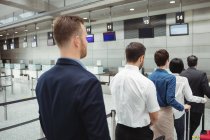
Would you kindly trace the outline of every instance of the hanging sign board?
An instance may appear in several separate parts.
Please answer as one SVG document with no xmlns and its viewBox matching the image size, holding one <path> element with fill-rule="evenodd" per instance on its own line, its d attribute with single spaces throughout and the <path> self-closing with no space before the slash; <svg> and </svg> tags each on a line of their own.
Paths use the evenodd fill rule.
<svg viewBox="0 0 210 140">
<path fill-rule="evenodd" d="M 47 44 L 48 46 L 52 46 L 55 45 L 54 37 L 53 36 L 53 32 L 48 32 L 47 35 L 48 35 Z"/>
<path fill-rule="evenodd" d="M 177 24 L 181 24 L 184 23 L 184 12 L 177 12 L 176 15 L 176 22 Z"/>
<path fill-rule="evenodd" d="M 14 49 L 15 47 L 14 43 L 14 39 L 12 39 L 10 45 L 10 49 Z"/>
<path fill-rule="evenodd" d="M 37 47 L 37 35 L 34 35 L 32 41 L 32 47 Z"/>
<path fill-rule="evenodd" d="M 87 26 L 86 29 L 88 35 L 90 35 L 92 31 L 91 28 L 91 26 Z"/>
<path fill-rule="evenodd" d="M 25 36 L 23 42 L 23 48 L 24 48 L 28 47 L 27 38 L 27 36 Z"/>
<path fill-rule="evenodd" d="M 112 23 L 107 23 L 107 31 L 113 31 L 113 23 L 111 22 Z"/>
</svg>

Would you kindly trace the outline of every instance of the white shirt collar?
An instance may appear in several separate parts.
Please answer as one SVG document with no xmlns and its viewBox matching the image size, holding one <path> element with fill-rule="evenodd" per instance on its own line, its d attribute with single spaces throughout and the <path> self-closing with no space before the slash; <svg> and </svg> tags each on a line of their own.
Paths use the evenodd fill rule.
<svg viewBox="0 0 210 140">
<path fill-rule="evenodd" d="M 135 70 L 139 71 L 139 67 L 138 67 L 134 65 L 126 64 L 125 67 L 126 69 Z"/>
<path fill-rule="evenodd" d="M 177 73 L 173 73 L 173 75 L 178 76 L 180 75 Z"/>
</svg>

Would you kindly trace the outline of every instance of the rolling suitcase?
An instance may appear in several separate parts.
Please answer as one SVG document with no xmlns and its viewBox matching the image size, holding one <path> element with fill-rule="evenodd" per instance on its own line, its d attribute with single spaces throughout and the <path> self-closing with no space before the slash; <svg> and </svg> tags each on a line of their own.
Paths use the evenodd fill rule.
<svg viewBox="0 0 210 140">
<path fill-rule="evenodd" d="M 205 109 L 204 107 L 204 112 L 202 118 L 202 128 L 200 136 L 200 140 L 210 140 L 210 130 L 206 130 L 204 129 L 205 123 Z"/>
</svg>

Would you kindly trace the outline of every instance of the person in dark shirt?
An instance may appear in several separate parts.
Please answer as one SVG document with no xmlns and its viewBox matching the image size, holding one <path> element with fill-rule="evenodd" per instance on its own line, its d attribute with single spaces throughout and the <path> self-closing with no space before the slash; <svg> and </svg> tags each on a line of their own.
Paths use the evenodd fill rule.
<svg viewBox="0 0 210 140">
<path fill-rule="evenodd" d="M 210 97 L 210 89 L 208 79 L 206 73 L 198 70 L 195 68 L 197 68 L 197 64 L 198 58 L 194 55 L 192 55 L 187 58 L 187 61 L 189 68 L 183 71 L 180 75 L 185 77 L 187 78 L 193 94 L 195 96 L 204 97 L 205 94 L 209 99 Z M 204 111 L 204 104 L 200 103 L 193 103 L 191 102 L 187 104 L 190 104 L 191 106 L 190 124 L 190 139 L 192 139 L 192 136 L 199 125 L 200 123 L 201 117 Z"/>
<path fill-rule="evenodd" d="M 192 95 L 192 91 L 188 82 L 187 78 L 179 75 L 183 70 L 184 66 L 182 59 L 178 58 L 174 58 L 170 61 L 170 65 L 169 66 L 170 70 L 176 78 L 176 94 L 175 96 L 177 101 L 182 104 L 184 105 L 185 101 L 185 99 L 188 101 L 192 102 L 201 103 L 206 103 L 207 101 L 207 99 L 205 98 L 194 96 Z M 185 128 L 188 128 L 186 127 L 185 126 L 185 111 L 179 111 L 175 109 L 173 109 L 174 117 L 174 124 L 177 135 L 177 140 L 184 140 L 184 136 Z"/>
<path fill-rule="evenodd" d="M 169 54 L 165 49 L 161 49 L 157 51 L 156 51 L 154 56 L 155 62 L 158 68 L 150 75 L 149 74 L 149 79 L 151 79 L 155 85 L 156 86 L 158 103 L 161 108 L 158 121 L 153 127 L 154 135 L 155 135 L 154 139 L 162 135 L 164 135 L 166 140 L 173 140 L 174 138 L 174 123 L 172 107 L 180 111 L 190 108 L 190 106 L 188 105 L 183 105 L 176 101 L 175 98 L 176 79 L 174 75 L 168 73 L 167 68 L 168 70 L 169 64 Z"/>
<path fill-rule="evenodd" d="M 86 35 L 87 35 L 83 20 L 79 17 L 73 16 L 60 16 L 55 19 L 54 26 L 54 37 L 59 48 L 61 56 L 57 61 L 56 65 L 48 71 L 43 74 L 38 80 L 36 88 L 36 93 L 39 106 L 40 121 L 43 131 L 45 135 L 48 140 L 110 140 L 109 132 L 106 118 L 104 102 L 100 83 L 94 75 L 87 71 L 83 65 L 79 60 L 85 57 L 87 53 L 87 44 Z"/>
</svg>

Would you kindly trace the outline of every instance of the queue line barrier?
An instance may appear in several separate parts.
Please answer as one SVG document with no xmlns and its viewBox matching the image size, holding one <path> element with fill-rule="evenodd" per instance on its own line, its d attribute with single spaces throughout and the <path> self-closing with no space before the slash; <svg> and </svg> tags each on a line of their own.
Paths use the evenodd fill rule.
<svg viewBox="0 0 210 140">
<path fill-rule="evenodd" d="M 116 112 L 115 110 L 111 110 L 111 112 L 105 116 L 108 118 L 106 119 L 111 118 L 111 131 L 112 131 L 111 135 L 111 139 L 114 140 L 115 140 L 115 134 L 116 122 L 115 118 L 116 116 Z M 39 120 L 39 118 L 34 118 L 36 119 L 32 119 L 28 121 L 23 122 L 13 125 L 2 128 L 0 128 L 0 132 L 12 129 L 18 127 L 28 124 L 32 123 Z M 30 97 L 32 98 L 27 98 L 13 101 L 5 102 L 4 103 L 0 103 L 0 106 L 6 107 L 5 106 L 13 104 L 27 101 L 31 100 L 35 100 L 37 98 L 35 97 Z M 45 139 L 43 137 L 44 135 L 42 131 L 42 129 L 40 129 L 40 136 L 43 138 L 41 139 Z M 5 112 L 6 117 L 5 115 L 6 120 L 7 118 L 7 108 L 4 109 L 6 109 Z"/>
</svg>

